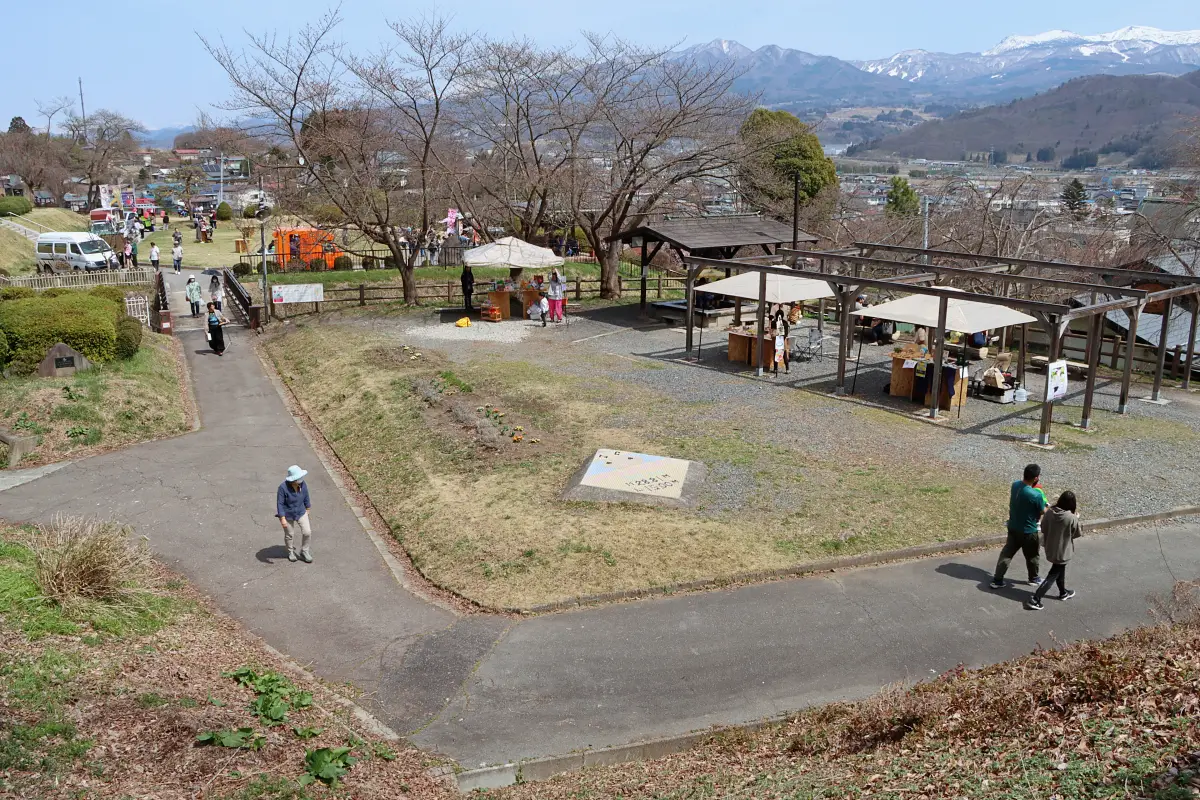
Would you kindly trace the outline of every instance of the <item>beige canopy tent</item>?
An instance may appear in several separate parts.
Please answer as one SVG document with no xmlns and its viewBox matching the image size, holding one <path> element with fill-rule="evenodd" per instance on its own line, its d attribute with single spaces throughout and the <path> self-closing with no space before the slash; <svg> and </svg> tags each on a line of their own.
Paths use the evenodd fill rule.
<svg viewBox="0 0 1200 800">
<path fill-rule="evenodd" d="M 824 281 L 768 273 L 766 277 L 766 290 L 765 299 L 768 304 L 793 303 L 835 297 L 828 284 Z M 757 301 L 760 296 L 760 274 L 755 272 L 747 272 L 735 276 L 695 287 L 697 292 L 708 293 Z"/>
<path fill-rule="evenodd" d="M 945 329 L 967 334 L 1036 322 L 1037 318 L 1008 307 L 965 300 L 968 293 L 962 292 L 964 299 L 952 297 L 947 301 Z M 913 324 L 935 330 L 939 323 L 939 297 L 914 294 L 892 301 L 851 312 L 852 316 L 882 319 Z M 949 287 L 942 287 L 956 291 L 962 291 Z"/>
<path fill-rule="evenodd" d="M 463 253 L 463 262 L 472 267 L 542 268 L 560 266 L 564 263 L 564 259 L 549 249 L 537 246 L 513 237 L 504 237 L 494 242 L 470 249 Z"/>
</svg>

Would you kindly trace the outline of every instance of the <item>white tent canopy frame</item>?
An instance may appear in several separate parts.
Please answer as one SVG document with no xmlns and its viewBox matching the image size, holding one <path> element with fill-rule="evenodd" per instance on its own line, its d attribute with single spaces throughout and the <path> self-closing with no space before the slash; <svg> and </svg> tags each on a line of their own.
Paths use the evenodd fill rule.
<svg viewBox="0 0 1200 800">
<path fill-rule="evenodd" d="M 963 299 L 952 297 L 947 300 L 946 307 L 945 329 L 967 334 L 1036 322 L 1037 318 L 1011 308 L 966 300 L 969 293 L 963 292 Z M 939 297 L 915 294 L 852 312 L 852 316 L 883 319 L 926 327 L 932 330 L 939 326 Z M 953 287 L 943 287 L 957 291 Z"/>
<path fill-rule="evenodd" d="M 835 297 L 827 282 L 803 278 L 768 273 L 766 280 L 766 290 L 765 299 L 768 304 L 794 303 Z M 753 272 L 747 272 L 697 287 L 695 291 L 757 301 L 760 295 L 760 275 Z"/>
<path fill-rule="evenodd" d="M 565 260 L 549 249 L 537 246 L 513 237 L 504 237 L 494 242 L 465 251 L 462 256 L 464 264 L 473 267 L 502 267 L 535 269 L 562 266 Z"/>
</svg>

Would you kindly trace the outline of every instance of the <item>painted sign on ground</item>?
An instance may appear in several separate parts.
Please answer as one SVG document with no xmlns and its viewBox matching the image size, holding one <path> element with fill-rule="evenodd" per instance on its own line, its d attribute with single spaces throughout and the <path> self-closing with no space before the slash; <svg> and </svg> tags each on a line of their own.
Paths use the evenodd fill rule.
<svg viewBox="0 0 1200 800">
<path fill-rule="evenodd" d="M 597 451 L 580 485 L 604 489 L 676 499 L 680 498 L 689 467 L 688 461 L 666 457 L 605 449 Z"/>
<path fill-rule="evenodd" d="M 323 292 L 324 284 L 316 283 L 314 284 L 288 284 L 271 286 L 271 295 L 273 304 L 320 302 L 324 300 Z"/>
</svg>

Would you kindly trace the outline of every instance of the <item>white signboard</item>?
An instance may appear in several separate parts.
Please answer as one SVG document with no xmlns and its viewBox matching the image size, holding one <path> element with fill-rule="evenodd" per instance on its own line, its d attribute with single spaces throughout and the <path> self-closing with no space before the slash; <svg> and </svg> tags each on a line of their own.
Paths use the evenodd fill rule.
<svg viewBox="0 0 1200 800">
<path fill-rule="evenodd" d="M 611 450 L 602 448 L 597 451 L 579 485 L 667 498 L 680 499 L 690 462 L 673 458 Z"/>
<path fill-rule="evenodd" d="M 323 284 L 316 283 L 314 284 L 289 284 L 271 286 L 272 304 L 278 304 L 320 302 L 324 301 L 323 290 Z"/>
<path fill-rule="evenodd" d="M 1061 399 L 1066 396 L 1068 389 L 1067 362 L 1063 360 L 1048 363 L 1048 399 L 1052 401 Z"/>
</svg>

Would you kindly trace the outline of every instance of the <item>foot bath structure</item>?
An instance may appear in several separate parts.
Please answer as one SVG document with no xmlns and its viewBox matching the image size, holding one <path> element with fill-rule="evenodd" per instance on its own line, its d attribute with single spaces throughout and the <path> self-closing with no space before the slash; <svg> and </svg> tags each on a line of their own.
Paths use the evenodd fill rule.
<svg viewBox="0 0 1200 800">
<path fill-rule="evenodd" d="M 707 468 L 702 463 L 661 456 L 600 448 L 573 476 L 563 494 L 565 500 L 600 502 L 632 502 L 659 506 L 684 508 L 694 505 L 707 474 Z"/>
</svg>

